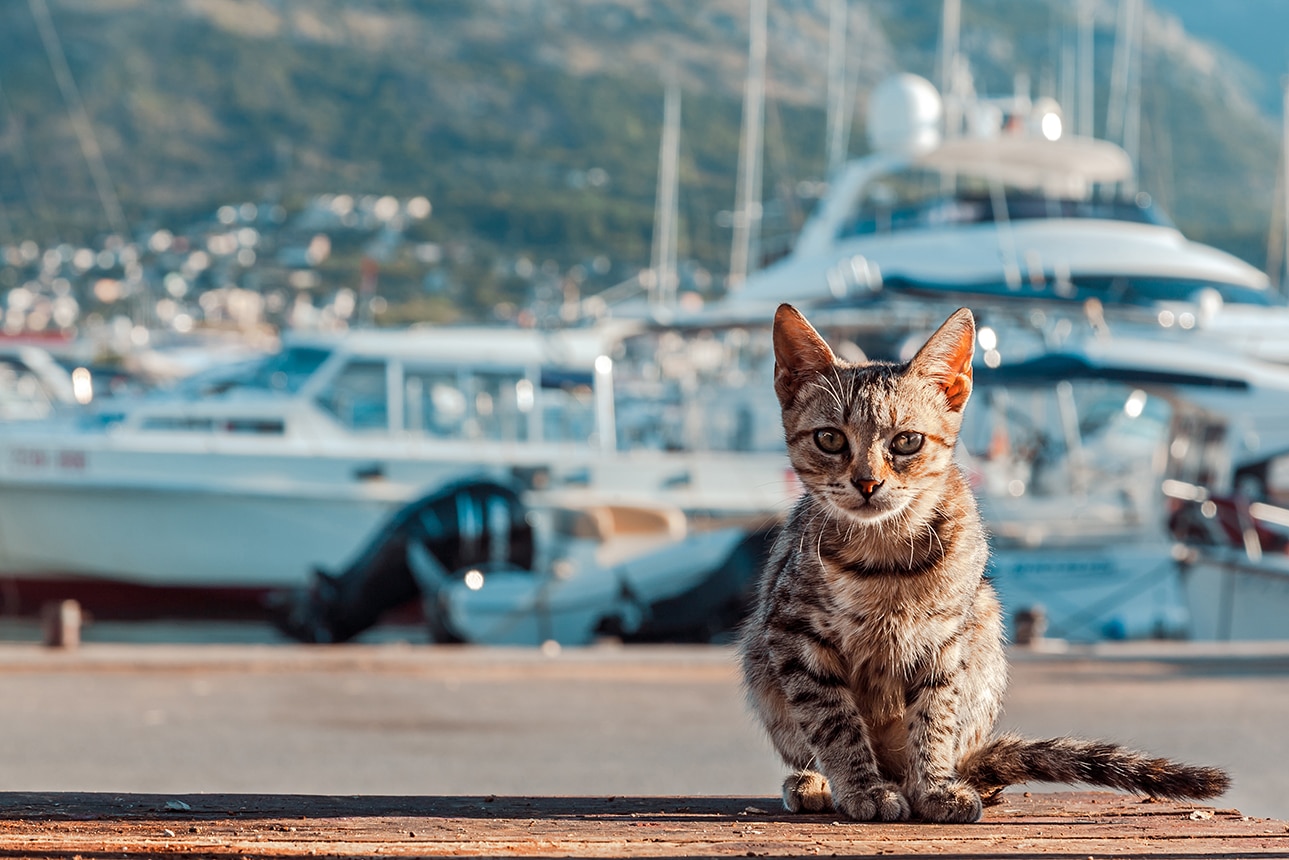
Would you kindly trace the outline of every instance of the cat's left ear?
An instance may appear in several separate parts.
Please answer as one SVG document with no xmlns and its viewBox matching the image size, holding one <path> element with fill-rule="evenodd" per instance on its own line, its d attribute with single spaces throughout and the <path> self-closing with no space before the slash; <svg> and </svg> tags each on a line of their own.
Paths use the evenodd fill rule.
<svg viewBox="0 0 1289 860">
<path fill-rule="evenodd" d="M 954 412 L 963 410 L 972 390 L 972 362 L 975 346 L 975 328 L 974 317 L 969 309 L 961 308 L 952 315 L 927 341 L 910 363 L 910 371 L 934 380 L 941 386 L 948 400 L 949 408 Z"/>
</svg>

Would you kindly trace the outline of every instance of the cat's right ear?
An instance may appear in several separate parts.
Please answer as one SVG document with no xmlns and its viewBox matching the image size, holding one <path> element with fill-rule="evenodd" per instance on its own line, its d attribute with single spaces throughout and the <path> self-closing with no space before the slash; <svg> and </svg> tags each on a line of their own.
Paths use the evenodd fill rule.
<svg viewBox="0 0 1289 860">
<path fill-rule="evenodd" d="M 814 375 L 826 372 L 834 366 L 834 354 L 824 340 L 798 310 L 786 303 L 780 305 L 775 316 L 773 330 L 773 340 L 775 359 L 775 390 L 781 404 L 785 409 L 793 400 L 802 383 Z"/>
</svg>

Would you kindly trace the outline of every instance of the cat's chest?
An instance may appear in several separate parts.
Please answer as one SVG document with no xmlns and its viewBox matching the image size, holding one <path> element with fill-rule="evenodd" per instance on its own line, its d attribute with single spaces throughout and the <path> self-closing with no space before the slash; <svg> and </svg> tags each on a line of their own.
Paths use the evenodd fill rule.
<svg viewBox="0 0 1289 860">
<path fill-rule="evenodd" d="M 962 623 L 961 610 L 927 582 L 915 582 L 899 577 L 860 577 L 829 570 L 825 577 L 827 597 L 831 610 L 828 614 L 829 632 L 841 646 L 846 660 L 856 671 L 907 679 L 911 672 L 925 666 L 928 658 L 954 637 Z"/>
</svg>

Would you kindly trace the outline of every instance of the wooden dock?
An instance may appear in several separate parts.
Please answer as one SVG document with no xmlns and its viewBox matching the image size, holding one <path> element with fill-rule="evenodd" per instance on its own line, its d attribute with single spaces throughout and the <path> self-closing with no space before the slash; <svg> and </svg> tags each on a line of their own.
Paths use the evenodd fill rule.
<svg viewBox="0 0 1289 860">
<path fill-rule="evenodd" d="M 177 855 L 194 858 L 265 857 L 623 857 L 881 856 L 886 857 L 1159 857 L 1164 858 L 1289 857 L 1289 825 L 1282 821 L 1249 818 L 1232 809 L 1163 802 L 1107 793 L 1013 793 L 973 825 L 861 824 L 826 816 L 783 813 L 776 799 L 764 797 L 423 797 L 194 794 L 170 795 L 0 792 L 0 857 L 96 858 Z"/>
</svg>

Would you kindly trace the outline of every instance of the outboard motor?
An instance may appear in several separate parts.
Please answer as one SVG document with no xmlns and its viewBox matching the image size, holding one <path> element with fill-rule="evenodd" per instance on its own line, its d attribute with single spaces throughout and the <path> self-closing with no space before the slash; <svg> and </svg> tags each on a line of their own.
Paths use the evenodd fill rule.
<svg viewBox="0 0 1289 860">
<path fill-rule="evenodd" d="M 305 591 L 277 595 L 270 605 L 274 623 L 291 638 L 308 643 L 336 643 L 348 641 L 377 623 L 383 613 L 421 597 L 433 640 L 443 642 L 461 641 L 440 610 L 439 589 L 462 571 L 476 567 L 531 570 L 534 556 L 534 536 L 526 510 L 515 491 L 501 484 L 480 479 L 453 483 L 398 510 L 344 570 L 336 575 L 316 568 L 312 585 Z"/>
</svg>

